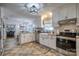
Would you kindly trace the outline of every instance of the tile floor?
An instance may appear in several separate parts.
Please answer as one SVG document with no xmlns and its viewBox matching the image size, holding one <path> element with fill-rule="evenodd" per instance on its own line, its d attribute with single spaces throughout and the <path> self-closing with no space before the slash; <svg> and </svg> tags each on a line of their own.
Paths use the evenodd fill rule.
<svg viewBox="0 0 79 59">
<path fill-rule="evenodd" d="M 52 49 L 46 47 L 40 44 L 33 42 L 29 43 L 27 43 L 19 46 L 11 50 L 7 51 L 4 52 L 4 56 L 61 56 L 61 54 Z"/>
</svg>

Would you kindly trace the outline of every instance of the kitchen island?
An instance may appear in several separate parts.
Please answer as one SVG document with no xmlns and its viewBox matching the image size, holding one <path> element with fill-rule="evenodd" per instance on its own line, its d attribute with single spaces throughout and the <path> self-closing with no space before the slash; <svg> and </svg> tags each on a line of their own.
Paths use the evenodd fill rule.
<svg viewBox="0 0 79 59">
<path fill-rule="evenodd" d="M 34 41 L 35 41 L 35 33 L 33 32 L 27 32 L 29 33 L 25 32 L 21 32 L 20 37 L 20 44 L 28 43 Z"/>
</svg>

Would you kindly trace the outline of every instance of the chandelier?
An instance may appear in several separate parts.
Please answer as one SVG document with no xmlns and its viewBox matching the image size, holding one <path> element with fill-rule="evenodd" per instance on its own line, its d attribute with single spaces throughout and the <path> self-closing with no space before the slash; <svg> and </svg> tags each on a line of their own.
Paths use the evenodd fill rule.
<svg viewBox="0 0 79 59">
<path fill-rule="evenodd" d="M 42 4 L 38 3 L 28 3 L 26 4 L 25 5 L 25 6 L 28 12 L 29 12 L 34 15 L 37 14 L 38 14 L 42 7 Z"/>
</svg>

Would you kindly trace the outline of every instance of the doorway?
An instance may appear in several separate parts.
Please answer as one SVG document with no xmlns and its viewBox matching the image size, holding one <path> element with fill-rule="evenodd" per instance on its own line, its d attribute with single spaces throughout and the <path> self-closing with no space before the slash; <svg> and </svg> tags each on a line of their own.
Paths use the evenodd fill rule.
<svg viewBox="0 0 79 59">
<path fill-rule="evenodd" d="M 4 52 L 12 49 L 16 47 L 18 42 L 17 43 L 17 38 L 16 37 L 18 36 L 15 35 L 16 33 L 15 25 L 10 24 L 6 24 L 4 20 L 3 22 L 4 19 L 0 19 L 0 55 L 4 55 Z"/>
</svg>

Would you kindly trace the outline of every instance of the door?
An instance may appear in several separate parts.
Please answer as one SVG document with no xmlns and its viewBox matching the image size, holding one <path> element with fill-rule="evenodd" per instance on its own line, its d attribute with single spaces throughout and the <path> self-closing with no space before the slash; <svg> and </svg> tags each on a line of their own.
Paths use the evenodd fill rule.
<svg viewBox="0 0 79 59">
<path fill-rule="evenodd" d="M 7 32 L 6 25 L 5 26 L 5 21 L 3 21 L 2 17 L 0 20 L 0 55 L 4 55 L 4 52 L 8 50 L 12 49 L 17 46 L 17 39 L 15 39 L 15 32 L 16 31 L 12 30 L 13 28 L 10 30 L 12 31 Z M 6 34 L 9 33 L 8 35 Z M 11 37 L 6 37 L 9 36 Z"/>
</svg>

